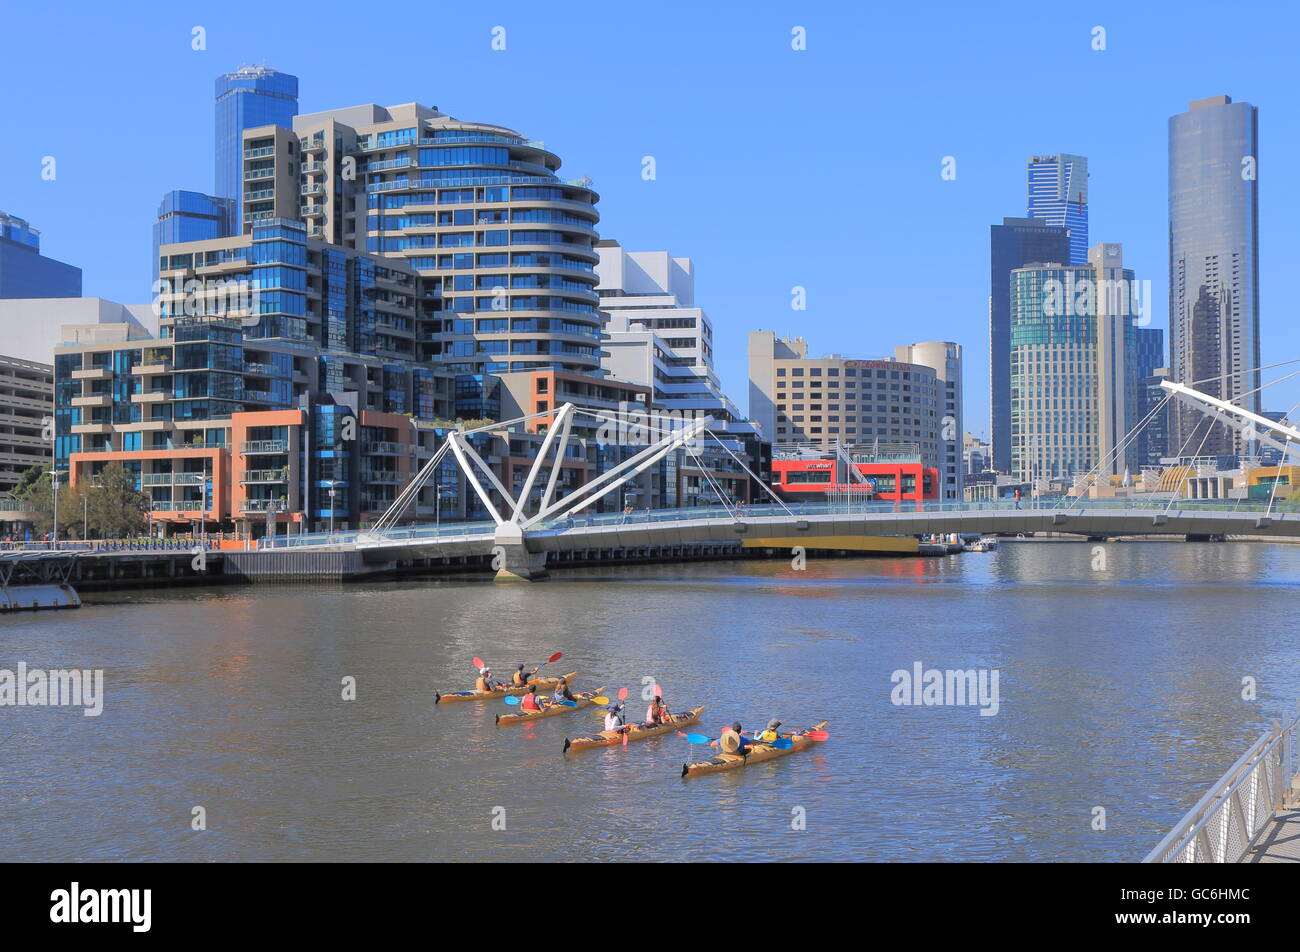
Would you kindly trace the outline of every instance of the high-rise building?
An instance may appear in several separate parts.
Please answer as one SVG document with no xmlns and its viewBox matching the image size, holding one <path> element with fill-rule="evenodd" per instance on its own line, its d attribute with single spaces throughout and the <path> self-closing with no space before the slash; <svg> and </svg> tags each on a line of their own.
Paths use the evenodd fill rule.
<svg viewBox="0 0 1300 952">
<path fill-rule="evenodd" d="M 826 450 L 870 444 L 909 445 L 927 467 L 939 468 L 943 457 L 940 441 L 944 402 L 936 368 L 892 359 L 850 359 L 834 354 L 811 359 L 804 338 L 782 339 L 770 331 L 754 331 L 749 334 L 749 386 L 751 415 L 772 442 L 774 455 L 789 446 L 813 446 Z"/>
<path fill-rule="evenodd" d="M 1011 271 L 1034 263 L 1065 262 L 1070 259 L 1070 234 L 1066 228 L 1053 226 L 1033 218 L 1004 218 L 1002 224 L 990 226 L 990 259 L 991 269 L 989 302 L 990 390 L 990 413 L 989 428 L 993 468 L 1004 474 L 1011 472 L 1012 460 L 1011 408 L 1011 359 L 1010 304 Z"/>
<path fill-rule="evenodd" d="M 252 128 L 270 126 L 290 127 L 298 109 L 298 79 L 294 76 L 264 67 L 244 66 L 234 72 L 221 75 L 215 81 L 215 158 L 214 197 L 233 200 L 236 228 L 242 221 L 244 154 L 243 132 Z"/>
<path fill-rule="evenodd" d="M 962 496 L 964 471 L 963 456 L 964 418 L 963 414 L 962 347 L 954 342 L 939 341 L 919 343 L 895 347 L 895 358 L 901 362 L 933 368 L 936 372 L 937 386 L 941 394 L 940 404 L 939 449 L 938 465 L 941 475 L 940 498 L 947 500 L 960 500 Z"/>
<path fill-rule="evenodd" d="M 1260 409 L 1259 378 L 1260 355 L 1258 284 L 1258 151 L 1257 108 L 1222 95 L 1192 102 L 1188 110 L 1169 119 L 1170 365 L 1172 379 L 1257 413 Z M 1170 423 L 1170 455 L 1219 456 L 1247 453 L 1246 439 L 1241 433 L 1185 405 L 1175 403 Z"/>
<path fill-rule="evenodd" d="M 588 180 L 563 181 L 557 174 L 561 160 L 539 143 L 501 126 L 461 121 L 428 107 L 412 103 L 385 108 L 374 104 L 295 117 L 290 138 L 283 129 L 265 128 L 245 132 L 245 180 L 258 197 L 245 203 L 245 221 L 285 215 L 306 221 L 309 238 L 402 261 L 420 275 L 420 289 L 434 298 L 416 315 L 418 358 L 439 360 L 449 369 L 466 376 L 544 370 L 600 375 L 600 316 L 595 288 L 597 197 Z"/>
<path fill-rule="evenodd" d="M 1100 475 L 1121 475 L 1136 464 L 1134 449 L 1124 438 L 1135 421 L 1138 385 L 1135 322 L 1131 311 L 1133 272 L 1122 267 L 1122 247 L 1105 242 L 1090 250 L 1090 265 L 1074 266 L 1052 263 L 1030 265 L 1012 272 L 1011 299 L 1013 477 L 1020 481 L 1070 478 L 1097 470 Z"/>
<path fill-rule="evenodd" d="M 1159 460 L 1167 453 L 1168 431 L 1168 404 L 1161 405 L 1167 393 L 1159 388 L 1159 380 L 1166 379 L 1168 361 L 1165 349 L 1163 328 L 1137 327 L 1136 332 L 1136 371 L 1138 379 L 1136 417 L 1135 424 L 1143 427 L 1134 438 L 1135 462 L 1138 467 L 1159 465 Z"/>
<path fill-rule="evenodd" d="M 1069 264 L 1080 265 L 1087 263 L 1088 243 L 1088 163 L 1086 158 L 1074 155 L 1059 154 L 1031 157 L 1027 162 L 1028 216 L 1070 230 L 1070 249 Z"/>
<path fill-rule="evenodd" d="M 235 220 L 237 213 L 237 203 L 235 199 L 221 198 L 186 190 L 174 190 L 167 193 L 160 203 L 153 231 L 153 253 L 155 278 L 158 272 L 157 262 L 161 245 L 220 238 L 236 233 Z"/>
<path fill-rule="evenodd" d="M 612 377 L 649 387 L 651 407 L 665 415 L 669 423 L 708 415 L 714 420 L 709 429 L 716 437 L 704 441 L 701 451 L 675 463 L 677 485 L 666 488 L 686 505 L 705 500 L 715 485 L 734 499 L 749 500 L 760 492 L 739 464 L 740 459 L 757 475 L 766 470 L 767 445 L 754 424 L 745 419 L 723 390 L 713 364 L 713 329 L 705 311 L 694 303 L 694 265 L 690 258 L 674 258 L 666 252 L 628 252 L 612 240 L 598 243 L 601 308 L 606 316 L 602 364 Z"/>
<path fill-rule="evenodd" d="M 82 292 L 82 273 L 81 269 L 42 255 L 40 251 L 40 233 L 25 220 L 0 211 L 0 298 L 26 298 L 79 297 Z"/>
</svg>

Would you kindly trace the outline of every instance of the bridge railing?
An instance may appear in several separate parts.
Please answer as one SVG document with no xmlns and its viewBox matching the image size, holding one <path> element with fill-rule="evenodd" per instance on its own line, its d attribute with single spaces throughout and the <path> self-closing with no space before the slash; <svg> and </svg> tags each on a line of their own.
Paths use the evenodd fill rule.
<svg viewBox="0 0 1300 952">
<path fill-rule="evenodd" d="M 1022 500 L 1019 508 L 1013 499 L 966 501 L 850 499 L 815 503 L 757 504 L 729 507 L 718 505 L 623 512 L 585 513 L 539 522 L 530 532 L 556 534 L 572 530 L 691 521 L 742 521 L 767 518 L 870 515 L 875 514 L 973 513 L 1022 511 L 1026 514 L 1059 512 L 1067 515 L 1100 510 L 1138 510 L 1158 512 L 1289 513 L 1300 512 L 1300 505 L 1275 503 L 1270 507 L 1266 499 L 1177 499 L 1170 506 L 1170 498 L 1125 497 L 1109 499 L 1087 499 L 1071 504 L 1058 505 L 1056 500 Z M 258 548 L 288 548 L 306 546 L 354 545 L 360 542 L 418 542 L 470 535 L 491 535 L 497 528 L 492 521 L 476 521 L 394 528 L 378 531 L 355 531 L 318 532 L 261 539 Z"/>
<path fill-rule="evenodd" d="M 1244 859 L 1277 810 L 1282 807 L 1296 773 L 1297 735 L 1300 731 L 1300 716 L 1284 727 L 1275 721 L 1272 729 L 1261 736 L 1145 858 L 1147 863 L 1237 863 Z"/>
</svg>

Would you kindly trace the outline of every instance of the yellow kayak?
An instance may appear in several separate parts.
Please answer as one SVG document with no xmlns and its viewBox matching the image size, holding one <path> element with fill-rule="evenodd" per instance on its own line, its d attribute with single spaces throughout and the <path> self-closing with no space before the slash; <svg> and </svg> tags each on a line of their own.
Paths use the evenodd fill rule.
<svg viewBox="0 0 1300 952">
<path fill-rule="evenodd" d="M 754 743 L 747 754 L 721 753 L 709 760 L 688 764 L 682 764 L 681 777 L 692 776 L 747 766 L 777 757 L 807 749 L 819 742 L 806 739 L 801 735 L 814 731 L 823 730 L 828 722 L 824 721 L 808 729 L 789 736 L 794 744 L 788 748 L 779 748 L 767 743 Z"/>
<path fill-rule="evenodd" d="M 466 691 L 443 693 L 435 692 L 435 704 L 477 700 L 492 698 L 501 698 L 507 696 L 520 696 L 527 692 L 528 684 L 517 686 L 508 686 L 492 692 L 484 692 L 472 690 Z M 561 676 L 539 677 L 535 681 L 539 690 L 553 688 L 561 681 Z M 574 671 L 562 677 L 571 682 L 578 672 Z"/>
<path fill-rule="evenodd" d="M 566 738 L 564 746 L 564 752 L 607 746 L 615 746 L 623 743 L 625 733 L 629 742 L 668 733 L 697 721 L 704 707 L 698 707 L 688 711 L 672 716 L 672 720 L 664 724 L 648 727 L 640 725 L 630 725 L 621 731 L 603 731 L 592 737 L 579 738 L 571 740 Z"/>
<path fill-rule="evenodd" d="M 496 721 L 498 726 L 539 719 L 571 712 L 591 706 L 595 697 L 599 696 L 603 686 L 592 691 L 575 695 L 576 703 L 572 705 L 568 704 L 552 703 L 540 711 L 522 711 L 518 713 L 497 714 Z"/>
</svg>

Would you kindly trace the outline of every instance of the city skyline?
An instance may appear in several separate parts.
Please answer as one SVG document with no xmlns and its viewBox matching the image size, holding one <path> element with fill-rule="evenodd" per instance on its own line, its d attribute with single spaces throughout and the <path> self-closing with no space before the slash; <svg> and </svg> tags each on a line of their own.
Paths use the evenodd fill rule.
<svg viewBox="0 0 1300 952">
<path fill-rule="evenodd" d="M 765 327 L 787 336 L 811 320 L 828 350 L 874 357 L 886 356 L 896 339 L 883 325 L 905 313 L 917 339 L 955 340 L 966 348 L 967 428 L 987 437 L 987 226 L 1023 209 L 1025 158 L 1063 152 L 1090 159 L 1090 241 L 1121 241 L 1134 268 L 1153 279 L 1155 325 L 1167 326 L 1166 122 L 1192 99 L 1224 93 L 1260 107 L 1265 133 L 1260 247 L 1263 363 L 1289 358 L 1297 341 L 1280 321 L 1270 322 L 1268 283 L 1294 248 L 1267 186 L 1267 155 L 1295 138 L 1294 108 L 1276 92 L 1281 77 L 1261 73 L 1267 55 L 1247 56 L 1225 40 L 1246 27 L 1227 22 L 1214 45 L 1224 61 L 1207 70 L 1202 62 L 1151 73 L 1140 52 L 1180 42 L 1190 53 L 1211 43 L 1199 30 L 1114 6 L 1089 15 L 1106 28 L 1107 49 L 1092 50 L 1091 26 L 1054 13 L 965 47 L 962 30 L 978 25 L 975 15 L 952 13 L 927 35 L 927 44 L 954 64 L 993 61 L 1003 47 L 1033 39 L 1098 86 L 1098 96 L 1063 107 L 1044 92 L 1022 89 L 1014 117 L 986 108 L 990 97 L 1012 101 L 1005 70 L 957 89 L 908 65 L 881 43 L 882 66 L 913 82 L 905 98 L 869 97 L 855 116 L 822 104 L 815 92 L 860 68 L 851 37 L 909 36 L 920 28 L 887 14 L 869 22 L 860 15 L 795 14 L 760 5 L 742 24 L 705 11 L 689 34 L 672 34 L 683 53 L 710 51 L 755 78 L 756 95 L 722 109 L 715 92 L 675 101 L 667 116 L 649 106 L 687 81 L 664 77 L 649 89 L 595 40 L 621 21 L 613 14 L 568 28 L 566 43 L 585 44 L 607 78 L 592 84 L 589 110 L 529 104 L 512 85 L 535 66 L 552 28 L 507 3 L 494 16 L 508 29 L 505 51 L 492 50 L 491 22 L 449 14 L 448 75 L 473 68 L 476 79 L 439 84 L 397 62 L 361 79 L 316 67 L 274 29 L 290 21 L 278 11 L 255 43 L 238 40 L 232 23 L 216 18 L 206 25 L 206 50 L 191 50 L 190 26 L 153 24 L 138 37 L 91 13 L 89 30 L 128 49 L 147 43 L 175 77 L 158 87 L 157 111 L 168 117 L 168 138 L 193 144 L 193 148 L 145 150 L 114 146 L 144 134 L 145 117 L 123 114 L 90 166 L 73 138 L 47 119 L 74 101 L 80 87 L 56 76 L 39 96 L 0 108 L 0 126 L 32 147 L 0 156 L 3 207 L 43 230 L 46 252 L 86 271 L 85 293 L 134 304 L 147 299 L 150 229 L 159 197 L 170 188 L 194 188 L 212 180 L 212 79 L 252 60 L 300 77 L 301 112 L 361 101 L 397 102 L 419 97 L 455 115 L 505 123 L 541 139 L 566 161 L 562 174 L 590 174 L 601 197 L 601 234 L 633 249 L 664 248 L 702 264 L 698 298 L 714 319 L 720 378 L 727 393 L 745 389 L 745 334 Z M 781 227 L 793 240 L 738 244 L 735 234 L 760 234 L 765 215 L 747 198 L 771 188 L 771 160 L 738 161 L 722 142 L 783 142 L 772 155 L 796 177 L 814 178 L 823 156 L 808 134 L 826 121 L 845 128 L 850 148 L 872 185 L 847 197 L 855 215 L 841 215 L 843 203 L 795 202 Z M 938 226 L 949 236 L 936 262 L 946 279 L 927 282 L 919 300 L 906 279 L 917 267 L 905 245 Z M 863 214 L 886 224 L 831 254 L 793 237 L 853 229 Z M 854 260 L 864 253 L 901 278 L 882 282 L 865 302 L 857 293 Z M 663 43 L 668 24 L 649 23 L 624 45 Z M 67 40 L 93 69 L 104 62 L 98 46 L 74 35 Z M 883 130 L 902 135 L 898 150 L 865 149 Z M 800 23 L 807 31 L 807 50 L 791 50 L 790 30 Z M 49 154 L 60 163 L 55 181 L 41 179 L 41 160 Z M 100 212 L 88 226 L 79 209 L 92 192 Z M 807 311 L 791 310 L 794 287 L 806 289 Z M 943 157 L 956 158 L 956 180 L 940 178 Z M 1265 49 L 1282 30 L 1249 33 Z M 1281 392 L 1274 403 L 1284 410 L 1300 390 Z M 961 118 L 981 101 L 980 123 Z M 644 179 L 646 157 L 653 158 L 654 180 Z"/>
</svg>

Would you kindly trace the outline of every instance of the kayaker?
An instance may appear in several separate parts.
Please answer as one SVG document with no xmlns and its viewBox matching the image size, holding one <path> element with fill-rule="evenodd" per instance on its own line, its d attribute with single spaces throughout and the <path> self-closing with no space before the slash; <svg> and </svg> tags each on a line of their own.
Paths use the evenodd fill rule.
<svg viewBox="0 0 1300 952">
<path fill-rule="evenodd" d="M 552 696 L 552 703 L 558 703 L 564 701 L 571 701 L 576 702 L 576 699 L 570 690 L 566 679 L 561 678 L 554 689 Z"/>
<path fill-rule="evenodd" d="M 497 685 L 491 676 L 491 669 L 485 666 L 480 668 L 479 675 L 476 681 L 475 690 L 482 693 L 491 693 L 497 689 Z"/>
<path fill-rule="evenodd" d="M 669 711 L 663 703 L 661 696 L 656 695 L 647 708 L 646 718 L 645 722 L 646 726 L 655 726 L 665 723 L 669 715 Z"/>
<path fill-rule="evenodd" d="M 528 689 L 521 699 L 520 706 L 521 710 L 528 711 L 540 711 L 543 709 L 537 694 L 537 686 L 535 683 L 528 686 Z"/>
<path fill-rule="evenodd" d="M 626 725 L 623 702 L 616 701 L 609 708 L 605 716 L 604 730 L 607 732 L 618 732 L 623 730 Z"/>
<path fill-rule="evenodd" d="M 781 722 L 776 719 L 771 719 L 766 728 L 762 731 L 754 738 L 755 742 L 772 743 L 779 739 L 779 729 Z"/>
<path fill-rule="evenodd" d="M 748 752 L 750 747 L 743 737 L 741 724 L 737 721 L 728 729 L 723 732 L 717 742 L 720 749 L 723 753 L 736 754 L 744 754 Z"/>
<path fill-rule="evenodd" d="M 517 667 L 517 669 L 512 677 L 512 684 L 516 686 L 522 686 L 528 683 L 529 678 L 536 674 L 539 669 L 535 668 L 530 674 L 525 674 L 525 665 L 521 663 Z"/>
</svg>

